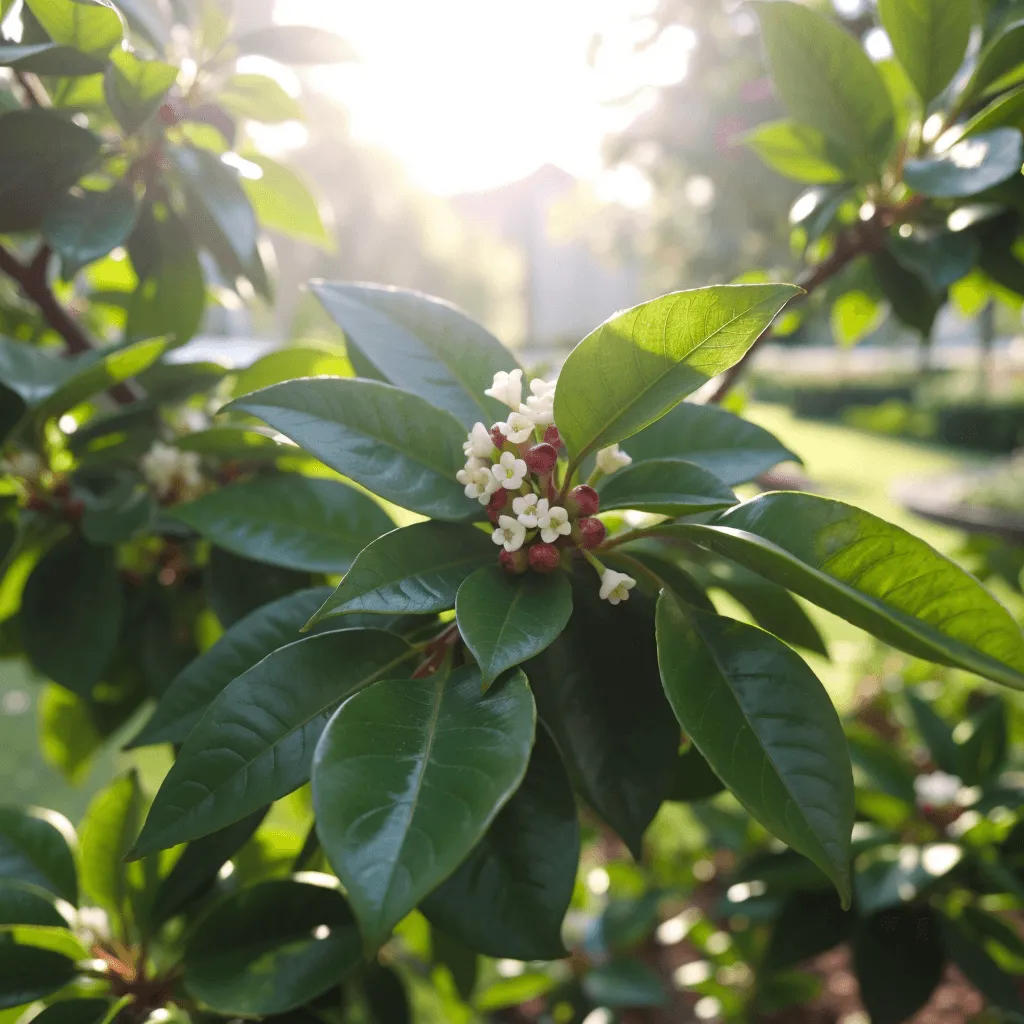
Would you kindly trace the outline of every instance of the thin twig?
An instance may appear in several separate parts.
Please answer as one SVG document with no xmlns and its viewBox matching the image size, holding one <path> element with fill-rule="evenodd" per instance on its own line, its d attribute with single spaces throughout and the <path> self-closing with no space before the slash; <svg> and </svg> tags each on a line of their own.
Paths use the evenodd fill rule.
<svg viewBox="0 0 1024 1024">
<path fill-rule="evenodd" d="M 29 105 L 34 108 L 45 109 L 52 105 L 50 99 L 38 78 L 33 74 L 20 71 L 15 71 L 15 77 L 24 92 Z"/>
</svg>

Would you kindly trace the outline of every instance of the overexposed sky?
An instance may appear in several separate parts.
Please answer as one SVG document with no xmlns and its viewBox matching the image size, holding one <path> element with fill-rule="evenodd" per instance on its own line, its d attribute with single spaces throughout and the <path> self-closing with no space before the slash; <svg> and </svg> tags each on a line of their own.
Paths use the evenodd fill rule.
<svg viewBox="0 0 1024 1024">
<path fill-rule="evenodd" d="M 678 81 L 684 75 L 692 34 L 681 28 L 668 33 L 659 45 L 637 58 L 632 45 L 650 26 L 641 19 L 654 5 L 648 0 L 450 0 L 277 0 L 276 21 L 323 25 L 346 37 L 362 58 L 359 64 L 316 71 L 317 84 L 343 98 L 351 113 L 356 138 L 388 149 L 400 159 L 417 185 L 441 195 L 487 188 L 517 179 L 549 161 L 590 180 L 601 176 L 601 141 L 609 131 L 623 127 L 649 98 L 642 87 Z M 597 54 L 594 68 L 587 62 L 593 36 L 600 31 L 609 41 Z M 616 187 L 630 182 L 602 181 L 611 199 Z M 632 96 L 627 105 L 609 102 Z"/>
</svg>

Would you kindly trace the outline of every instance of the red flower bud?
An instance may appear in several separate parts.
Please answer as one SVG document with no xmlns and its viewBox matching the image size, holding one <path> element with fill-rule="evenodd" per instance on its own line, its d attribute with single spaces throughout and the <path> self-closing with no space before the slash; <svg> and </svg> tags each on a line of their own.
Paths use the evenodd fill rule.
<svg viewBox="0 0 1024 1024">
<path fill-rule="evenodd" d="M 524 460 L 531 471 L 539 475 L 546 475 L 552 472 L 557 462 L 558 457 L 556 449 L 547 443 L 542 443 L 528 449 L 523 456 Z"/>
<path fill-rule="evenodd" d="M 544 436 L 544 442 L 555 448 L 556 452 L 562 448 L 563 442 L 557 427 L 553 424 L 546 428 Z"/>
<path fill-rule="evenodd" d="M 509 492 L 506 488 L 500 488 L 491 495 L 488 504 L 488 511 L 500 511 L 508 504 Z"/>
<path fill-rule="evenodd" d="M 580 518 L 575 525 L 574 536 L 578 534 L 577 541 L 580 547 L 587 549 L 597 548 L 604 540 L 607 532 L 604 524 L 601 520 L 590 517 Z"/>
<path fill-rule="evenodd" d="M 501 551 L 499 557 L 499 561 L 503 569 L 510 574 L 517 575 L 524 573 L 527 569 L 528 565 L 528 557 L 526 551 L 521 548 L 515 552 Z"/>
<path fill-rule="evenodd" d="M 540 574 L 547 574 L 553 572 L 560 564 L 560 553 L 554 545 L 546 543 L 538 543 L 530 546 L 528 555 L 530 568 Z"/>
<path fill-rule="evenodd" d="M 492 442 L 496 448 L 500 451 L 502 450 L 506 442 L 506 437 L 496 425 L 490 430 L 490 435 Z"/>
<path fill-rule="evenodd" d="M 585 484 L 578 486 L 571 491 L 567 502 L 567 506 L 570 512 L 575 512 L 582 517 L 592 516 L 598 512 L 600 507 L 600 501 L 597 492 L 591 487 Z"/>
<path fill-rule="evenodd" d="M 167 126 L 174 126 L 179 122 L 180 118 L 179 112 L 175 104 L 168 102 L 164 102 L 159 109 L 159 118 L 162 123 Z"/>
<path fill-rule="evenodd" d="M 25 503 L 26 510 L 36 512 L 45 513 L 52 512 L 52 507 L 49 501 L 45 498 L 37 494 L 32 494 L 27 499 Z"/>
<path fill-rule="evenodd" d="M 76 524 L 80 522 L 85 512 L 85 503 L 79 499 L 69 500 L 65 505 L 63 510 L 65 518 L 69 523 Z"/>
</svg>

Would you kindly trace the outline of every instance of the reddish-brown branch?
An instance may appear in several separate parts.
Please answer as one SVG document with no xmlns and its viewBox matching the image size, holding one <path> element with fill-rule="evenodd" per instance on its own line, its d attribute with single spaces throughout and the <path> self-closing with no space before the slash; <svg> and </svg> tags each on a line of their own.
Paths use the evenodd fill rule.
<svg viewBox="0 0 1024 1024">
<path fill-rule="evenodd" d="M 413 673 L 412 678 L 416 679 L 426 677 L 433 674 L 443 663 L 449 650 L 459 641 L 460 636 L 457 624 L 453 622 L 427 643 L 423 650 L 425 657 Z"/>
</svg>

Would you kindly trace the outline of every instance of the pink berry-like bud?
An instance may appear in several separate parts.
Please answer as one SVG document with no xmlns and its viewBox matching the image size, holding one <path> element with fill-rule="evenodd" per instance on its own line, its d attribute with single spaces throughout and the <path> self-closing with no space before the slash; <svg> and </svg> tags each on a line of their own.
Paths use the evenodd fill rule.
<svg viewBox="0 0 1024 1024">
<path fill-rule="evenodd" d="M 505 488 L 500 488 L 491 495 L 488 504 L 488 511 L 500 512 L 505 507 L 508 502 L 509 496 L 509 492 Z"/>
<path fill-rule="evenodd" d="M 575 525 L 574 536 L 581 548 L 588 549 L 597 548 L 605 539 L 607 531 L 603 522 L 597 518 L 586 517 L 580 519 Z"/>
<path fill-rule="evenodd" d="M 582 517 L 592 516 L 598 512 L 600 507 L 600 501 L 597 492 L 591 487 L 585 484 L 578 486 L 571 491 L 567 503 L 570 512 L 575 512 Z"/>
<path fill-rule="evenodd" d="M 506 442 L 506 437 L 497 426 L 496 426 L 491 429 L 490 434 L 492 442 L 496 448 L 500 451 L 502 450 Z"/>
<path fill-rule="evenodd" d="M 499 557 L 499 561 L 503 569 L 508 573 L 514 575 L 518 575 L 526 572 L 529 562 L 527 552 L 521 548 L 515 552 L 501 551 Z"/>
<path fill-rule="evenodd" d="M 556 426 L 552 424 L 546 428 L 544 436 L 544 442 L 552 446 L 557 452 L 562 448 L 563 442 L 560 434 Z"/>
<path fill-rule="evenodd" d="M 551 473 L 557 463 L 558 456 L 555 448 L 546 443 L 541 443 L 529 449 L 523 456 L 524 460 L 531 471 L 539 475 L 546 475 Z"/>
<path fill-rule="evenodd" d="M 560 566 L 560 553 L 554 545 L 546 543 L 538 543 L 530 546 L 528 555 L 530 568 L 538 574 L 549 574 Z"/>
</svg>

